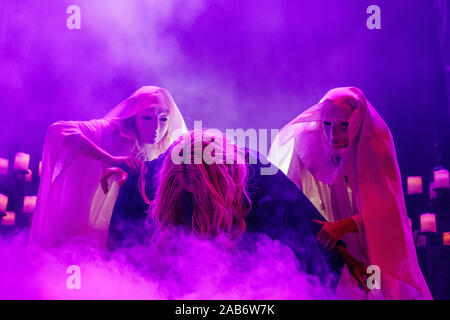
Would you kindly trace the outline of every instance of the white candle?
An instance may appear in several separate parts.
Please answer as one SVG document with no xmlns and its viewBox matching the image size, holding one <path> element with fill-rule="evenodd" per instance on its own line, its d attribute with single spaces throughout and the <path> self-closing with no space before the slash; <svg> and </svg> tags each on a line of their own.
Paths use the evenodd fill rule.
<svg viewBox="0 0 450 320">
<path fill-rule="evenodd" d="M 0 175 L 4 175 L 8 174 L 9 161 L 8 159 L 0 158 Z"/>
<path fill-rule="evenodd" d="M 38 172 L 39 178 L 41 176 L 42 168 L 42 161 L 40 161 L 39 164 Z"/>
<path fill-rule="evenodd" d="M 431 213 L 425 213 L 420 216 L 421 233 L 422 232 L 437 232 L 436 227 L 436 219 L 435 214 Z"/>
<path fill-rule="evenodd" d="M 15 212 L 6 212 L 6 216 L 4 216 L 1 220 L 1 224 L 4 225 L 14 225 L 15 223 L 15 219 L 16 215 Z"/>
<path fill-rule="evenodd" d="M 450 246 L 450 232 L 444 232 L 443 235 L 443 244 L 446 246 Z"/>
<path fill-rule="evenodd" d="M 35 208 L 37 196 L 25 196 L 24 199 L 22 212 L 27 213 L 31 213 L 33 212 Z"/>
<path fill-rule="evenodd" d="M 420 176 L 411 176 L 407 178 L 407 193 L 410 194 L 421 194 L 422 192 L 422 177 Z"/>
<path fill-rule="evenodd" d="M 25 176 L 25 181 L 28 182 L 32 182 L 32 170 L 30 169 L 28 169 L 28 172 Z"/>
<path fill-rule="evenodd" d="M 25 153 L 19 152 L 15 154 L 14 169 L 17 170 L 24 170 L 24 171 L 28 170 L 30 159 L 30 155 Z"/>
<path fill-rule="evenodd" d="M 0 194 L 0 212 L 6 212 L 7 208 L 8 201 L 8 197 L 6 195 L 2 194 Z"/>
<path fill-rule="evenodd" d="M 435 185 L 435 184 L 436 183 L 432 182 L 431 181 L 429 190 L 430 198 L 431 199 L 437 199 L 437 194 L 435 190 L 434 191 Z"/>
<path fill-rule="evenodd" d="M 447 170 L 443 169 L 439 170 L 434 171 L 434 178 L 435 188 L 450 188 L 449 179 L 449 173 Z"/>
</svg>

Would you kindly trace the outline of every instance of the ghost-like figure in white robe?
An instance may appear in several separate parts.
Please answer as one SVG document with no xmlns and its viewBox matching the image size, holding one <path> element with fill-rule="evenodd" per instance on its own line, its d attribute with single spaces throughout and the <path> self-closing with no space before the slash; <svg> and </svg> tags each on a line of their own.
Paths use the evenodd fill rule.
<svg viewBox="0 0 450 320">
<path fill-rule="evenodd" d="M 144 86 L 109 112 L 104 118 L 87 121 L 59 121 L 51 125 L 46 132 L 43 151 L 41 179 L 29 237 L 29 247 L 48 248 L 61 245 L 68 240 L 81 237 L 100 247 L 105 247 L 111 214 L 119 189 L 117 183 L 112 182 L 110 189 L 105 195 L 100 185 L 101 178 L 108 164 L 78 152 L 64 145 L 64 140 L 71 135 L 81 135 L 112 156 L 134 156 L 144 161 L 153 159 L 166 150 L 182 133 L 187 131 L 182 115 L 169 92 L 163 88 L 152 86 Z M 138 137 L 134 117 L 139 113 L 156 105 L 167 110 L 168 118 L 167 132 L 159 141 L 153 144 L 142 143 Z"/>
<path fill-rule="evenodd" d="M 351 217 L 357 228 L 357 232 L 344 234 L 343 238 L 350 253 L 366 265 L 375 265 L 379 267 L 381 278 L 380 289 L 374 289 L 368 294 L 358 288 L 358 284 L 345 266 L 338 287 L 338 295 L 345 299 L 433 299 L 418 264 L 416 253 L 406 211 L 401 179 L 393 139 L 387 125 L 366 98 L 360 89 L 353 87 L 331 89 L 319 102 L 282 128 L 273 143 L 269 155 L 269 160 L 280 168 L 304 193 L 329 222 L 334 222 Z M 348 131 L 348 146 L 344 148 L 333 148 L 324 133 L 324 110 L 350 110 L 351 116 L 347 119 Z"/>
</svg>

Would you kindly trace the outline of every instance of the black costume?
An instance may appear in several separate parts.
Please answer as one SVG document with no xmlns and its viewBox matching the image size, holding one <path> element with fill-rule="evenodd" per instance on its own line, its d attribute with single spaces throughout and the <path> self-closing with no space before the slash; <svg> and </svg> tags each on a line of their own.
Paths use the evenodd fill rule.
<svg viewBox="0 0 450 320">
<path fill-rule="evenodd" d="M 260 175 L 261 168 L 267 166 L 267 160 L 261 161 L 261 155 L 248 150 L 247 157 L 249 164 L 249 175 L 247 185 L 247 191 L 251 201 L 251 210 L 246 217 L 246 230 L 243 243 L 247 245 L 254 234 L 263 233 L 274 239 L 278 240 L 291 248 L 298 259 L 302 271 L 319 276 L 325 283 L 331 279 L 334 287 L 343 266 L 342 260 L 337 256 L 335 251 L 330 252 L 319 247 L 315 239 L 315 234 L 320 230 L 321 226 L 313 222 L 313 219 L 325 221 L 318 211 L 289 178 L 284 175 L 279 169 L 275 175 Z M 137 188 L 137 176 L 130 174 L 126 182 L 121 188 L 115 205 L 110 224 L 108 241 L 110 249 L 134 245 L 136 241 L 143 242 L 148 238 L 149 229 L 146 223 L 147 216 L 146 212 L 147 206 L 144 202 Z M 159 181 L 159 173 L 165 158 L 169 155 L 169 151 L 152 161 L 146 162 L 147 172 L 145 177 L 146 183 L 146 193 L 149 200 L 153 200 Z M 188 212 L 188 207 L 195 204 L 189 203 L 184 206 Z"/>
</svg>

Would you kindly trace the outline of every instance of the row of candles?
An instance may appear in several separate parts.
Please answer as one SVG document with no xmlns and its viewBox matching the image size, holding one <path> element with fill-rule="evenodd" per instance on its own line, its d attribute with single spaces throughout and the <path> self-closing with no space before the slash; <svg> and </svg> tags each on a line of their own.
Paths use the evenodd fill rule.
<svg viewBox="0 0 450 320">
<path fill-rule="evenodd" d="M 24 181 L 31 182 L 33 177 L 32 172 L 29 168 L 30 160 L 30 155 L 23 152 L 19 152 L 15 154 L 13 166 L 14 171 L 25 172 Z M 12 211 L 7 211 L 8 198 L 5 194 L 0 194 L 0 213 L 3 213 L 3 217 L 1 219 L 1 225 L 5 225 L 10 226 L 15 225 L 16 219 L 16 213 Z M 22 213 L 30 214 L 34 211 L 37 197 L 35 196 L 25 196 L 23 202 Z M 0 158 L 0 175 L 7 175 L 9 168 L 9 159 Z M 41 174 L 42 162 L 39 162 L 38 173 L 39 177 Z"/>
<path fill-rule="evenodd" d="M 13 169 L 16 171 L 28 172 L 25 176 L 25 181 L 31 182 L 32 180 L 32 172 L 29 168 L 30 160 L 30 155 L 26 153 L 21 152 L 17 152 L 19 153 L 16 153 L 13 165 Z M 0 175 L 8 175 L 9 161 L 8 159 L 0 158 Z M 41 174 L 42 165 L 42 161 L 40 161 L 39 163 L 38 172 L 39 177 Z"/>
<path fill-rule="evenodd" d="M 438 169 L 440 170 L 435 170 L 433 175 L 435 180 L 430 183 L 429 191 L 430 199 L 437 199 L 437 194 L 436 190 L 443 189 L 441 190 L 449 189 L 450 187 L 449 175 L 449 171 L 444 169 Z M 408 195 L 417 194 L 423 194 L 423 184 L 421 176 L 411 176 L 407 178 L 407 191 Z"/>
<path fill-rule="evenodd" d="M 436 215 L 433 213 L 425 213 L 420 215 L 420 232 L 423 233 L 435 233 L 437 232 L 436 219 Z M 443 244 L 446 246 L 450 246 L 450 232 L 444 232 L 442 235 Z M 412 222 L 410 218 L 409 220 L 409 225 L 412 230 Z"/>
<path fill-rule="evenodd" d="M 1 222 L 2 225 L 14 225 L 15 223 L 16 213 L 11 211 L 7 211 L 8 199 L 9 198 L 5 195 L 0 193 L 0 213 L 4 213 L 6 215 L 2 217 Z M 23 201 L 23 205 L 22 212 L 30 214 L 33 213 L 34 209 L 35 209 L 37 196 L 25 196 Z"/>
<path fill-rule="evenodd" d="M 437 191 L 441 189 L 441 191 L 450 189 L 449 171 L 441 168 L 434 171 L 433 174 L 434 181 L 431 182 L 429 188 L 429 195 L 430 199 L 437 199 L 438 195 Z M 420 215 L 420 233 L 428 232 L 435 233 L 437 232 L 436 219 L 436 215 L 433 213 L 424 213 Z M 423 182 L 421 176 L 411 176 L 407 178 L 407 194 L 410 195 L 419 194 L 423 194 Z M 450 232 L 443 232 L 443 244 L 449 246 L 450 246 Z M 409 224 L 412 229 L 412 222 L 409 218 Z"/>
</svg>

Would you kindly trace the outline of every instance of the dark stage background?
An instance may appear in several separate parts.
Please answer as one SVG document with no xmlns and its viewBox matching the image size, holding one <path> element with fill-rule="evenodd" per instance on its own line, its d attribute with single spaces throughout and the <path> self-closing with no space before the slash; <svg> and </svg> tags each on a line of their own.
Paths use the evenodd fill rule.
<svg viewBox="0 0 450 320">
<path fill-rule="evenodd" d="M 168 88 L 191 126 L 194 120 L 202 120 L 206 127 L 229 128 L 279 128 L 318 100 L 331 87 L 353 85 L 361 88 L 389 125 L 396 143 L 402 175 L 430 175 L 435 162 L 434 145 L 438 140 L 442 163 L 449 168 L 449 113 L 448 94 L 450 66 L 449 23 L 445 22 L 445 1 L 320 1 L 247 0 L 243 1 L 103 1 L 44 1 L 2 0 L 0 6 L 1 61 L 0 74 L 0 103 L 1 113 L 0 157 L 6 157 L 18 151 L 32 153 L 32 166 L 38 163 L 46 127 L 52 122 L 63 119 L 84 120 L 101 117 L 110 109 L 142 85 L 154 84 Z M 81 30 L 68 30 L 66 26 L 66 9 L 72 3 L 81 7 Z M 381 30 L 370 30 L 366 27 L 367 7 L 375 3 L 381 8 Z"/>
<path fill-rule="evenodd" d="M 12 164 L 15 152 L 31 153 L 30 168 L 36 173 L 41 156 L 45 129 L 57 120 L 85 120 L 100 118 L 142 85 L 157 85 L 167 88 L 172 94 L 192 130 L 194 120 L 202 120 L 205 127 L 224 129 L 229 128 L 279 128 L 319 100 L 332 87 L 353 85 L 360 87 L 388 124 L 395 140 L 404 186 L 407 176 L 423 176 L 425 197 L 436 165 L 450 169 L 450 118 L 449 114 L 450 72 L 450 1 L 444 0 L 370 0 L 304 0 L 188 0 L 135 1 L 131 0 L 0 0 L 0 158 L 8 158 Z M 438 297 L 448 298 L 448 275 L 445 268 L 438 273 L 425 266 L 424 272 Z M 66 25 L 68 5 L 77 4 L 81 10 L 81 30 L 69 30 Z M 367 7 L 377 4 L 381 10 L 381 30 L 370 30 L 366 27 Z M 24 194 L 36 194 L 37 182 L 14 195 L 17 186 L 9 184 L 11 205 L 20 204 Z M 422 200 L 408 204 L 417 213 L 425 208 Z M 446 282 L 447 287 L 435 288 Z"/>
</svg>

